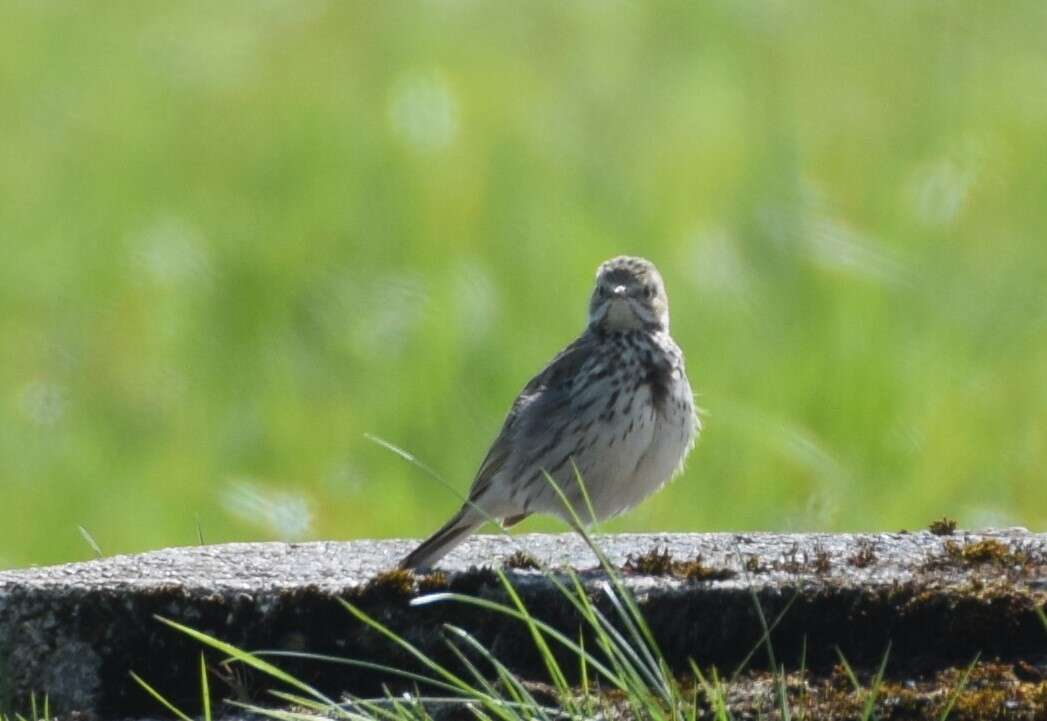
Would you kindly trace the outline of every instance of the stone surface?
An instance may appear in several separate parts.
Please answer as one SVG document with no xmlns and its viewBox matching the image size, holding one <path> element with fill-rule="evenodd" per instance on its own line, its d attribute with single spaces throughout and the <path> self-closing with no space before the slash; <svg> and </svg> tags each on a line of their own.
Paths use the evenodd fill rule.
<svg viewBox="0 0 1047 721">
<path fill-rule="evenodd" d="M 156 715 L 156 704 L 128 678 L 133 670 L 187 709 L 198 703 L 199 644 L 155 619 L 164 616 L 250 650 L 305 651 L 375 661 L 405 668 L 415 666 L 409 656 L 350 616 L 338 599 L 346 599 L 440 660 L 454 662 L 440 632 L 445 622 L 463 626 L 521 675 L 542 680 L 541 665 L 525 628 L 506 617 L 450 602 L 411 606 L 412 596 L 445 589 L 500 600 L 505 593 L 489 566 L 521 549 L 548 566 L 577 568 L 597 603 L 607 601 L 599 587 L 606 580 L 591 551 L 574 534 L 474 537 L 449 556 L 438 574 L 420 577 L 388 572 L 411 547 L 412 541 L 358 541 L 341 543 L 253 544 L 178 548 L 89 562 L 0 573 L 0 710 L 20 709 L 31 693 L 47 694 L 53 708 L 107 718 Z M 1017 529 L 938 536 L 928 532 L 866 535 L 696 534 L 600 536 L 596 539 L 638 599 L 667 661 L 682 672 L 690 659 L 729 670 L 744 660 L 750 668 L 765 667 L 760 612 L 774 625 L 771 640 L 779 663 L 827 669 L 837 661 L 837 647 L 856 665 L 875 665 L 891 641 L 892 668 L 919 675 L 968 663 L 975 655 L 1047 669 L 1047 635 L 1035 611 L 1047 604 L 1047 536 Z M 579 622 L 572 608 L 541 571 L 527 569 L 519 556 L 508 574 L 531 611 L 576 636 Z M 390 678 L 359 668 L 284 658 L 282 666 L 331 693 L 378 694 Z M 223 668 L 220 656 L 207 651 L 216 696 L 254 698 L 272 683 Z"/>
</svg>

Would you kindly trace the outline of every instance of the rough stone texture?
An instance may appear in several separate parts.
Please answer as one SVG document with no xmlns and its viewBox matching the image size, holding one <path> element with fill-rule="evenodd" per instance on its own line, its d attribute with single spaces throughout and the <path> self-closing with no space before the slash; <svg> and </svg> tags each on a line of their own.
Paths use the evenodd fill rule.
<svg viewBox="0 0 1047 721">
<path fill-rule="evenodd" d="M 337 599 L 347 599 L 441 661 L 454 662 L 440 635 L 444 622 L 465 627 L 519 673 L 539 680 L 544 676 L 526 629 L 500 615 L 453 603 L 409 606 L 410 597 L 443 588 L 496 599 L 505 597 L 498 578 L 486 566 L 521 549 L 549 566 L 578 568 L 598 603 L 603 575 L 582 539 L 572 535 L 477 536 L 452 553 L 440 567 L 446 573 L 414 578 L 389 571 L 412 546 L 412 541 L 358 541 L 342 543 L 254 544 L 178 548 L 61 566 L 0 572 L 0 710 L 20 709 L 31 693 L 48 695 L 52 708 L 106 718 L 155 715 L 157 707 L 128 677 L 133 670 L 175 701 L 191 709 L 199 700 L 197 666 L 201 645 L 155 620 L 167 617 L 247 649 L 301 650 L 413 668 L 412 659 L 352 618 Z M 617 566 L 640 601 L 665 658 L 682 672 L 689 659 L 730 670 L 760 644 L 762 632 L 756 605 L 774 626 L 771 640 L 779 663 L 829 669 L 836 661 L 837 646 L 854 665 L 876 665 L 890 640 L 892 668 L 916 675 L 967 664 L 975 654 L 1047 670 L 1047 634 L 1035 612 L 1047 604 L 1047 536 L 1018 529 L 938 536 L 928 532 L 866 535 L 700 534 L 602 536 L 596 542 Z M 377 694 L 390 679 L 358 668 L 286 659 L 281 666 L 331 693 Z M 576 614 L 539 570 L 512 569 L 509 576 L 532 611 L 574 636 L 579 628 Z M 271 683 L 237 673 L 216 694 L 246 699 L 255 697 Z M 207 652 L 220 688 L 221 656 Z M 747 662 L 752 669 L 767 665 L 762 651 Z"/>
</svg>

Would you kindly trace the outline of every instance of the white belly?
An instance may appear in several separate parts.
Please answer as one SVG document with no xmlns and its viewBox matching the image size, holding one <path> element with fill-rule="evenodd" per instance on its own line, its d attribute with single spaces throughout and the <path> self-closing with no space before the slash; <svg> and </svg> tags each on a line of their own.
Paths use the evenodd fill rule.
<svg viewBox="0 0 1047 721">
<path fill-rule="evenodd" d="M 588 497 L 597 520 L 605 520 L 631 509 L 667 482 L 681 467 L 683 460 L 693 444 L 697 429 L 697 422 L 693 414 L 689 387 L 684 381 L 678 385 L 660 413 L 655 410 L 649 390 L 643 386 L 633 399 L 632 412 L 627 415 L 619 411 L 613 421 L 598 425 L 596 442 L 574 459 L 582 476 Z M 558 478 L 577 514 L 584 520 L 590 520 L 585 498 L 575 489 L 573 471 L 571 477 Z M 548 506 L 534 509 L 560 515 L 566 519 L 558 499 L 547 498 Z M 624 401 L 618 411 L 624 409 Z"/>
<path fill-rule="evenodd" d="M 654 415 L 649 443 L 637 461 L 629 481 L 616 495 L 618 507 L 609 509 L 609 515 L 616 515 L 634 507 L 669 481 L 682 467 L 683 461 L 693 445 L 698 429 L 697 419 L 694 414 L 690 388 L 685 381 L 674 385 L 673 393 L 661 411 Z"/>
<path fill-rule="evenodd" d="M 629 417 L 621 416 L 621 420 L 602 429 L 600 439 L 595 445 L 592 452 L 584 460 L 583 477 L 586 481 L 597 520 L 603 520 L 619 514 L 636 504 L 637 472 L 657 433 L 657 418 L 650 400 L 650 393 L 645 389 L 640 390 L 634 406 L 642 410 L 632 413 Z"/>
</svg>

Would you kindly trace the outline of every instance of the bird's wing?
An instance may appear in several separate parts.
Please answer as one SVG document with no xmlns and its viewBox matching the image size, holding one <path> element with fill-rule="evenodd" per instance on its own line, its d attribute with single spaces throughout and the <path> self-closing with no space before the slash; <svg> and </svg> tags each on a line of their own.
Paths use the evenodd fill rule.
<svg viewBox="0 0 1047 721">
<path fill-rule="evenodd" d="M 592 339 L 587 331 L 557 354 L 547 366 L 526 384 L 515 400 L 504 422 L 501 430 L 488 451 L 478 471 L 469 493 L 469 500 L 474 503 L 489 487 L 494 476 L 504 465 L 511 455 L 514 445 L 515 427 L 523 411 L 544 391 L 561 386 L 566 379 L 573 377 L 589 355 Z"/>
</svg>

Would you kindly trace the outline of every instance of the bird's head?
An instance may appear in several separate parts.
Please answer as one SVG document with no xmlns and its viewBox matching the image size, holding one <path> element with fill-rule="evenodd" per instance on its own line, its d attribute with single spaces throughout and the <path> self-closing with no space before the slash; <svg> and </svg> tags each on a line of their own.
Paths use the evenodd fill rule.
<svg viewBox="0 0 1047 721">
<path fill-rule="evenodd" d="M 668 300 L 660 274 L 652 263 L 640 257 L 620 256 L 603 262 L 597 270 L 596 283 L 590 302 L 589 326 L 607 331 L 641 330 L 667 331 L 669 326 Z"/>
</svg>

